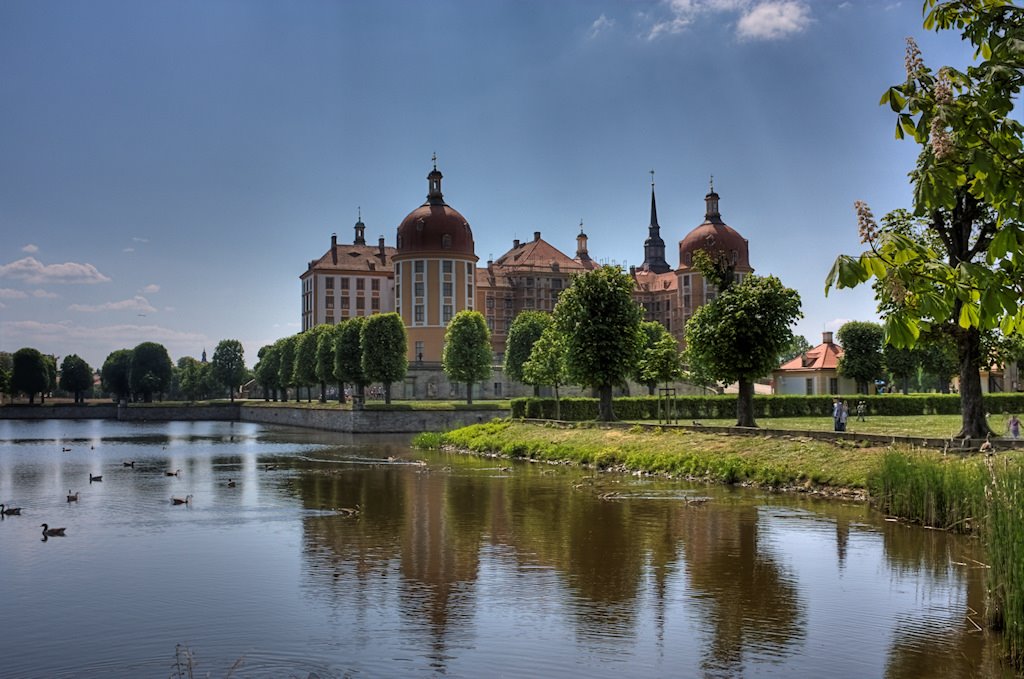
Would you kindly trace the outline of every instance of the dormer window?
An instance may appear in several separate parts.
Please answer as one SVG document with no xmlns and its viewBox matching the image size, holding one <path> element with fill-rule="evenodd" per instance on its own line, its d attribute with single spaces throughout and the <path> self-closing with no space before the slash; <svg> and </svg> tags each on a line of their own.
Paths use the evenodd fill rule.
<svg viewBox="0 0 1024 679">
<path fill-rule="evenodd" d="M 442 249 L 450 249 L 452 244 L 452 240 L 451 235 L 446 233 L 442 237 Z"/>
</svg>

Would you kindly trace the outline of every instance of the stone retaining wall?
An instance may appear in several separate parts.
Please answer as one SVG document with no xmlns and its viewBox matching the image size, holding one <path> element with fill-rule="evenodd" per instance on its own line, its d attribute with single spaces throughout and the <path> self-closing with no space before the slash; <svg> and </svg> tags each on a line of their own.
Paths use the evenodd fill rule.
<svg viewBox="0 0 1024 679">
<path fill-rule="evenodd" d="M 350 433 L 418 433 L 428 431 L 444 431 L 466 425 L 510 416 L 509 410 L 437 410 L 403 411 L 369 410 L 357 411 L 326 408 L 301 408 L 242 406 L 239 419 L 243 421 L 276 424 Z"/>
</svg>

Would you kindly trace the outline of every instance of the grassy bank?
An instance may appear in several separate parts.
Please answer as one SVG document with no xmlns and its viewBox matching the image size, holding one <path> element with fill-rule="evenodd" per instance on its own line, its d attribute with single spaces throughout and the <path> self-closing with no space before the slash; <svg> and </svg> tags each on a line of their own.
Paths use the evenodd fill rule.
<svg viewBox="0 0 1024 679">
<path fill-rule="evenodd" d="M 452 446 L 480 453 L 496 453 L 516 457 L 592 465 L 598 468 L 615 468 L 726 483 L 752 483 L 771 487 L 792 486 L 859 489 L 866 488 L 868 474 L 885 448 L 858 447 L 847 442 L 826 442 L 800 438 L 739 437 L 678 430 L 608 429 L 582 424 L 567 428 L 521 423 L 507 420 L 474 425 L 443 434 L 426 434 L 417 438 L 417 445 L 424 447 Z"/>
<path fill-rule="evenodd" d="M 959 431 L 962 423 L 960 415 L 875 416 L 870 416 L 864 421 L 856 421 L 856 414 L 851 414 L 848 422 L 847 431 L 855 433 L 934 438 L 949 438 Z M 830 431 L 834 428 L 831 416 L 809 417 L 757 418 L 757 424 L 760 428 L 805 431 Z M 1008 414 L 991 414 L 988 418 L 988 423 L 994 432 L 1002 436 L 1006 436 Z M 701 424 L 709 426 L 734 426 L 736 417 L 699 420 Z M 683 420 L 680 424 L 691 424 Z"/>
</svg>

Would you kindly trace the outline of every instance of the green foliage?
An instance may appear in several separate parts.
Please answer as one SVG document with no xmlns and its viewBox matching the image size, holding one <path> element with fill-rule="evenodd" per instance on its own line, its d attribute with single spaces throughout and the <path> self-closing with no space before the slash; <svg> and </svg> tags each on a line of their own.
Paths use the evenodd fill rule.
<svg viewBox="0 0 1024 679">
<path fill-rule="evenodd" d="M 904 394 L 907 393 L 906 384 L 909 378 L 916 375 L 919 365 L 919 353 L 912 349 L 896 347 L 890 344 L 886 344 L 883 349 L 883 357 L 885 369 L 894 381 L 902 385 Z"/>
<path fill-rule="evenodd" d="M 606 266 L 576 276 L 571 286 L 560 296 L 553 313 L 553 323 L 563 337 L 569 378 L 574 383 L 598 388 L 602 400 L 601 419 L 609 420 L 615 417 L 611 402 L 612 387 L 624 383 L 633 371 L 639 358 L 642 340 L 639 331 L 643 310 L 632 298 L 633 282 L 632 277 L 615 267 Z"/>
<path fill-rule="evenodd" d="M 230 394 L 230 399 L 233 403 L 235 390 L 245 378 L 247 373 L 244 361 L 244 350 L 240 341 L 233 339 L 220 340 L 215 350 L 211 362 L 212 375 L 216 381 L 228 389 Z"/>
<path fill-rule="evenodd" d="M 269 399 L 272 392 L 280 388 L 279 374 L 280 366 L 280 345 L 276 344 L 262 346 L 258 353 L 258 360 L 254 368 L 255 379 L 263 388 L 265 401 Z"/>
<path fill-rule="evenodd" d="M 362 366 L 362 346 L 361 333 L 365 317 L 358 316 L 346 320 L 338 326 L 338 335 L 335 345 L 335 356 L 334 371 L 335 377 L 339 382 L 353 384 L 361 391 L 367 383 Z"/>
<path fill-rule="evenodd" d="M 60 375 L 60 388 L 73 394 L 75 403 L 84 402 L 85 392 L 91 391 L 93 386 L 93 370 L 82 358 L 72 353 L 62 361 Z"/>
<path fill-rule="evenodd" d="M 173 369 L 173 365 L 166 349 L 162 344 L 151 342 L 142 342 L 132 350 L 129 381 L 133 392 L 142 396 L 144 402 L 152 402 L 153 395 L 165 392 L 170 385 Z"/>
<path fill-rule="evenodd" d="M 803 335 L 794 335 L 793 340 L 783 349 L 778 358 L 778 364 L 781 365 L 787 362 L 813 348 L 813 347 Z"/>
<path fill-rule="evenodd" d="M 376 314 L 367 318 L 361 330 L 362 358 L 362 370 L 368 383 L 380 381 L 385 387 L 385 401 L 390 404 L 390 385 L 405 378 L 408 367 L 406 331 L 399 315 L 393 312 L 384 314 Z"/>
<path fill-rule="evenodd" d="M 682 376 L 682 359 L 676 339 L 659 322 L 645 322 L 643 325 L 646 342 L 644 349 L 638 364 L 638 370 L 635 376 L 637 381 L 652 388 L 659 382 L 667 382 L 675 380 Z M 649 328 L 648 323 L 653 324 L 656 328 Z"/>
<path fill-rule="evenodd" d="M 844 324 L 837 333 L 837 338 L 843 349 L 843 355 L 839 358 L 838 371 L 839 375 L 855 380 L 858 385 L 858 391 L 863 394 L 868 392 L 867 385 L 883 376 L 884 362 L 882 348 L 885 337 L 884 330 L 879 324 L 861 321 L 851 321 Z"/>
<path fill-rule="evenodd" d="M 296 350 L 298 342 L 298 335 L 293 335 L 278 340 L 275 344 L 277 348 L 278 364 L 278 381 L 281 387 L 287 391 L 288 388 L 294 387 L 298 384 L 295 374 L 295 362 Z M 296 393 L 296 401 L 299 397 Z M 287 400 L 287 393 L 284 399 Z"/>
<path fill-rule="evenodd" d="M 128 349 L 122 349 L 111 352 L 107 357 L 101 369 L 101 383 L 104 391 L 112 395 L 119 401 L 128 399 L 131 392 L 130 377 L 132 351 Z"/>
<path fill-rule="evenodd" d="M 296 387 L 309 387 L 317 382 L 316 368 L 317 350 L 321 326 L 317 326 L 299 334 L 296 342 L 293 373 L 293 379 Z"/>
<path fill-rule="evenodd" d="M 522 311 L 515 318 L 507 334 L 503 369 L 506 377 L 527 384 L 539 384 L 527 381 L 524 371 L 524 365 L 530 358 L 534 345 L 540 338 L 545 329 L 552 325 L 552 318 L 550 314 L 539 311 Z"/>
<path fill-rule="evenodd" d="M 795 290 L 784 287 L 779 279 L 773 276 L 763 277 L 749 275 L 741 283 L 731 285 L 711 302 L 699 307 L 687 323 L 685 333 L 688 356 L 714 379 L 727 383 L 739 381 L 742 398 L 737 400 L 737 423 L 743 426 L 755 426 L 752 402 L 754 380 L 771 372 L 777 366 L 778 354 L 792 342 L 791 324 L 802 316 L 799 295 Z"/>
<path fill-rule="evenodd" d="M 445 335 L 442 353 L 442 365 L 445 373 L 452 382 L 467 383 L 467 402 L 472 404 L 472 383 L 486 379 L 490 376 L 492 359 L 490 333 L 483 315 L 476 311 L 464 310 L 457 313 L 449 323 Z"/>
<path fill-rule="evenodd" d="M 25 347 L 16 351 L 13 356 L 11 378 L 11 389 L 13 393 L 22 393 L 28 396 L 30 403 L 34 403 L 35 393 L 44 394 L 50 385 L 50 381 L 47 364 L 45 358 L 36 348 Z"/>
<path fill-rule="evenodd" d="M 335 376 L 334 365 L 337 339 L 340 333 L 341 325 L 324 324 L 317 340 L 315 376 L 321 384 L 329 382 L 339 382 Z"/>
<path fill-rule="evenodd" d="M 985 436 L 988 430 L 981 404 L 981 334 L 997 328 L 1005 335 L 1024 333 L 1024 307 L 1019 306 L 1020 282 L 1024 276 L 1024 129 L 1014 108 L 1024 82 L 1024 24 L 1019 6 L 992 0 L 925 0 L 925 27 L 936 31 L 955 29 L 975 48 L 975 63 L 963 71 L 945 66 L 935 72 L 925 66 L 917 46 L 908 38 L 906 81 L 888 88 L 881 100 L 897 114 L 896 137 L 911 137 L 920 147 L 916 168 L 909 175 L 914 188 L 913 211 L 931 237 L 918 239 L 896 229 L 878 230 L 866 204 L 857 204 L 862 242 L 869 246 L 860 256 L 839 255 L 826 279 L 826 294 L 831 287 L 852 287 L 876 278 L 887 341 L 899 347 L 913 346 L 924 331 L 937 330 L 950 334 L 957 342 L 962 402 L 962 436 Z"/>
<path fill-rule="evenodd" d="M 178 360 L 177 371 L 178 388 L 182 397 L 191 402 L 207 399 L 213 395 L 216 387 L 216 382 L 211 364 L 201 362 L 193 357 L 187 356 Z"/>
</svg>

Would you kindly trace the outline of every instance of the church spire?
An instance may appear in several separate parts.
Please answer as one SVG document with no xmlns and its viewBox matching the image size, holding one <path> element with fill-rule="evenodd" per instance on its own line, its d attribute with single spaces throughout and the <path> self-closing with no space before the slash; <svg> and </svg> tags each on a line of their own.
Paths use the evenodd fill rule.
<svg viewBox="0 0 1024 679">
<path fill-rule="evenodd" d="M 651 169 L 651 208 L 649 234 L 644 243 L 644 250 L 645 258 L 642 269 L 651 271 L 655 273 L 664 273 L 672 270 L 665 259 L 665 244 L 660 235 L 660 227 L 657 218 L 654 173 Z"/>
</svg>

